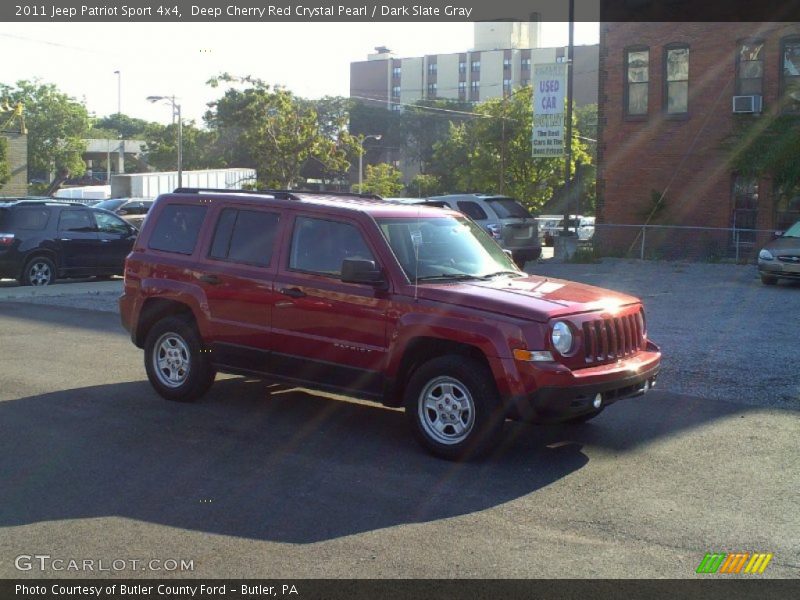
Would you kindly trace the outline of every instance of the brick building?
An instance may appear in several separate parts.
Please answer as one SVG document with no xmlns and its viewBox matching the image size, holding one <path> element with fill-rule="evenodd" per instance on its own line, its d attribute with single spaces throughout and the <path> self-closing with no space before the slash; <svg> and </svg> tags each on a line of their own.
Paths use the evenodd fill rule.
<svg viewBox="0 0 800 600">
<path fill-rule="evenodd" d="M 778 189 L 768 176 L 748 177 L 736 172 L 730 159 L 737 147 L 735 132 L 760 120 L 765 123 L 775 115 L 800 111 L 800 23 L 601 23 L 599 71 L 598 223 L 627 224 L 651 223 L 716 228 L 771 230 L 785 227 L 800 218 L 800 189 Z M 699 252 L 730 254 L 732 244 L 746 250 L 756 248 L 769 233 L 652 230 L 650 248 L 661 246 L 659 255 L 675 254 L 692 247 Z M 606 226 L 598 227 L 598 242 L 607 249 L 626 250 L 636 243 L 639 229 Z M 663 194 L 664 200 L 659 204 L 655 201 Z"/>
<path fill-rule="evenodd" d="M 28 176 L 27 165 L 27 135 L 22 133 L 9 131 L 2 131 L 0 135 L 6 138 L 8 145 L 7 160 L 11 174 L 10 180 L 4 185 L 0 186 L 0 196 L 22 196 L 27 195 Z"/>
</svg>

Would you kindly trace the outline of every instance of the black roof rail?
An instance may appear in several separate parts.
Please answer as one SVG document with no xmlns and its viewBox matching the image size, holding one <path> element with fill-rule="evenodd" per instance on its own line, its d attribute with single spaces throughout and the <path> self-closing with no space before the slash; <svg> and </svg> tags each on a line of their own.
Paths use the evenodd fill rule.
<svg viewBox="0 0 800 600">
<path fill-rule="evenodd" d="M 298 194 L 309 195 L 332 196 L 338 196 L 378 200 L 384 200 L 381 196 L 374 194 L 362 194 L 350 192 L 324 191 L 294 190 L 278 190 L 270 189 L 260 190 L 238 189 L 204 188 L 196 188 L 182 187 L 174 190 L 174 194 L 197 194 L 205 192 L 216 193 L 240 193 L 258 195 L 269 195 L 281 199 L 300 200 Z"/>
<path fill-rule="evenodd" d="M 71 206 L 75 204 L 56 200 L 50 200 L 46 199 L 36 200 L 4 200 L 0 199 L 0 203 L 14 204 L 14 206 L 31 205 L 40 205 L 45 204 L 49 205 L 66 206 Z M 80 206 L 85 206 L 81 204 Z"/>
</svg>

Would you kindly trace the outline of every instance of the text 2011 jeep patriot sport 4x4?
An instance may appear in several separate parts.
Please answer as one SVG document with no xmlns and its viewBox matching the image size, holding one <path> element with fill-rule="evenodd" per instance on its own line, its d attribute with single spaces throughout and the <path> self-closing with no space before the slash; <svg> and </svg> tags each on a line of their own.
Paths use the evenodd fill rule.
<svg viewBox="0 0 800 600">
<path fill-rule="evenodd" d="M 660 351 L 647 337 L 644 310 L 638 298 L 568 281 L 525 275 L 487 233 L 461 213 L 447 209 L 397 204 L 353 195 L 298 192 L 247 192 L 183 189 L 160 197 L 152 208 L 126 262 L 124 292 L 120 300 L 122 320 L 134 343 L 145 351 L 145 366 L 150 382 L 165 399 L 194 401 L 210 388 L 217 372 L 246 374 L 404 407 L 414 434 L 434 454 L 454 460 L 487 452 L 499 441 L 506 418 L 536 422 L 588 420 L 614 401 L 644 393 L 654 384 L 660 367 Z"/>
</svg>

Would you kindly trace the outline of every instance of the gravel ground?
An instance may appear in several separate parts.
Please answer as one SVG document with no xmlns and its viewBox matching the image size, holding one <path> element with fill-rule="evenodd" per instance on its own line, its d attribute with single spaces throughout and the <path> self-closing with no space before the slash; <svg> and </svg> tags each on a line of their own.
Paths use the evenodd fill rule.
<svg viewBox="0 0 800 600">
<path fill-rule="evenodd" d="M 800 347 L 800 283 L 782 282 L 776 287 L 761 285 L 755 266 L 725 264 L 683 263 L 606 259 L 601 264 L 560 264 L 550 262 L 527 266 L 530 273 L 573 280 L 630 293 L 641 298 L 645 304 L 650 338 L 662 347 L 663 369 L 659 381 L 659 388 L 678 393 L 752 405 L 800 409 L 800 372 L 796 355 Z"/>
<path fill-rule="evenodd" d="M 649 335 L 662 349 L 664 357 L 659 387 L 671 392 L 752 405 L 800 409 L 800 377 L 797 365 L 800 331 L 800 283 L 782 282 L 776 287 L 762 286 L 754 267 L 725 264 L 682 263 L 605 259 L 599 264 L 570 264 L 543 262 L 527 266 L 530 273 L 573 280 L 630 293 L 643 299 L 647 314 Z M 73 307 L 99 311 L 116 312 L 119 291 L 71 295 L 27 298 L 30 303 Z"/>
</svg>

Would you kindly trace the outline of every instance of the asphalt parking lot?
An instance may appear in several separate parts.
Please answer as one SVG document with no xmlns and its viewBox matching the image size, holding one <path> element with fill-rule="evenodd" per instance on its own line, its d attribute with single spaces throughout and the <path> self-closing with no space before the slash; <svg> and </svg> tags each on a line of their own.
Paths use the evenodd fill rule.
<svg viewBox="0 0 800 600">
<path fill-rule="evenodd" d="M 799 577 L 800 569 L 798 498 L 798 377 L 788 361 L 797 348 L 797 320 L 770 326 L 777 310 L 795 316 L 800 305 L 800 285 L 761 288 L 751 271 L 729 265 L 627 265 L 614 261 L 600 265 L 535 265 L 530 270 L 614 287 L 642 295 L 648 308 L 650 334 L 665 350 L 665 369 L 657 389 L 644 398 L 622 402 L 583 427 L 509 425 L 507 442 L 497 456 L 473 464 L 452 464 L 428 457 L 412 441 L 401 412 L 232 376 L 219 380 L 206 399 L 191 406 L 161 401 L 145 380 L 141 352 L 131 345 L 113 309 L 120 281 L 90 284 L 90 290 L 0 301 L 0 343 L 3 359 L 0 393 L 0 569 L 0 577 L 88 576 L 93 573 L 20 572 L 13 566 L 16 555 L 39 553 L 76 559 L 192 559 L 195 570 L 166 575 L 204 577 L 691 577 L 706 552 L 761 551 L 775 554 L 763 577 Z M 159 577 L 166 573 L 125 570 L 120 575 Z M 705 287 L 679 285 L 695 279 Z"/>
</svg>

